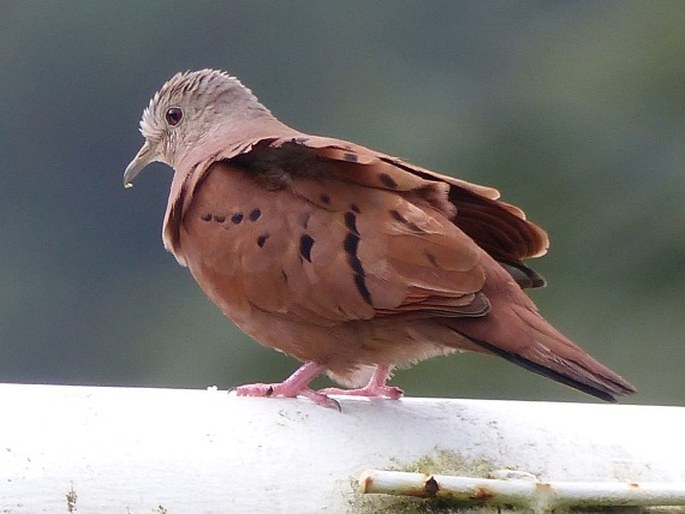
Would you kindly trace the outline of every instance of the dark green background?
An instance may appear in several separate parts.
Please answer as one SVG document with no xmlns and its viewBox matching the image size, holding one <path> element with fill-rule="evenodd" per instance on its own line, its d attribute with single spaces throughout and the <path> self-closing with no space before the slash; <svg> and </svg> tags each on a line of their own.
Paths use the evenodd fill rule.
<svg viewBox="0 0 685 514">
<path fill-rule="evenodd" d="M 531 293 L 545 315 L 587 350 L 634 382 L 642 392 L 628 402 L 685 405 L 685 108 L 685 10 L 681 1 L 445 2 L 374 1 L 262 2 L 108 2 L 102 1 L 0 2 L 0 381 L 198 387 L 283 379 L 297 363 L 248 341 L 218 312 L 160 243 L 160 229 L 171 172 L 154 164 L 129 191 L 120 186 L 123 169 L 143 142 L 136 129 L 141 111 L 154 91 L 177 70 L 219 67 L 239 76 L 280 119 L 302 130 L 349 139 L 473 181 L 498 187 L 506 200 L 519 205 L 551 234 L 552 250 L 534 266 L 548 278 L 549 288 Z M 434 360 L 397 374 L 395 381 L 411 395 L 529 399 L 586 400 L 584 396 L 493 358 L 465 355 Z"/>
</svg>

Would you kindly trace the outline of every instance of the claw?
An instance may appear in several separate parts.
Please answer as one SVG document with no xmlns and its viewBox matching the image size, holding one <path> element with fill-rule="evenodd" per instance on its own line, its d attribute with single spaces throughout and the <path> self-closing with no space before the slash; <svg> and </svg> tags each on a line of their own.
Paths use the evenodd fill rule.
<svg viewBox="0 0 685 514">
<path fill-rule="evenodd" d="M 307 390 L 302 392 L 301 394 L 320 406 L 328 408 L 332 408 L 342 412 L 341 404 L 336 400 L 320 392 L 315 391 L 311 389 Z"/>
</svg>

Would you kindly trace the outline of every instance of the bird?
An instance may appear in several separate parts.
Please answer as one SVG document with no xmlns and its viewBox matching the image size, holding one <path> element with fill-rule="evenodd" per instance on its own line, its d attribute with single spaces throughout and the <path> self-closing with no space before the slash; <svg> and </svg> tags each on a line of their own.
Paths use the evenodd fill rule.
<svg viewBox="0 0 685 514">
<path fill-rule="evenodd" d="M 178 72 L 155 93 L 142 115 L 139 128 L 145 142 L 122 175 L 126 188 L 150 162 L 163 162 L 174 170 L 162 230 L 163 244 L 182 266 L 187 267 L 201 289 L 238 328 L 259 343 L 297 359 L 303 364 L 284 382 L 246 384 L 232 389 L 239 396 L 306 398 L 321 406 L 340 408 L 335 394 L 398 400 L 404 391 L 387 383 L 394 371 L 433 357 L 467 351 L 493 355 L 605 401 L 636 392 L 633 385 L 588 354 L 544 319 L 524 290 L 545 285 L 545 279 L 522 261 L 544 255 L 550 245 L 546 231 L 527 219 L 522 209 L 500 200 L 500 191 L 417 166 L 407 161 L 345 140 L 303 133 L 279 121 L 238 78 L 218 69 Z M 340 386 L 314 390 L 311 381 L 324 373 Z"/>
</svg>

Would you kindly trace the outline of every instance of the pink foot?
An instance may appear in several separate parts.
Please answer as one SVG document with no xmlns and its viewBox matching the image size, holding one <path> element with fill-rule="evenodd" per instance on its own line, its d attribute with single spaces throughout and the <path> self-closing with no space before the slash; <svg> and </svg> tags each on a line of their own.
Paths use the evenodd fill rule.
<svg viewBox="0 0 685 514">
<path fill-rule="evenodd" d="M 361 396 L 376 398 L 376 397 L 385 398 L 396 400 L 402 397 L 404 393 L 402 389 L 392 386 L 366 387 L 356 389 L 326 388 L 318 391 L 318 393 L 326 395 L 338 395 Z"/>
<path fill-rule="evenodd" d="M 395 400 L 401 398 L 404 393 L 400 388 L 386 385 L 388 379 L 392 368 L 388 365 L 379 365 L 376 369 L 368 384 L 362 388 L 354 389 L 328 388 L 318 391 L 319 394 L 330 395 L 328 394 L 387 398 Z"/>
<path fill-rule="evenodd" d="M 283 397 L 292 398 L 300 396 L 308 398 L 316 404 L 325 407 L 335 408 L 340 410 L 339 402 L 330 398 L 324 394 L 307 387 L 295 389 L 285 382 L 268 384 L 259 383 L 242 385 L 231 389 L 239 396 L 268 397 Z"/>
<path fill-rule="evenodd" d="M 340 404 L 335 400 L 330 398 L 324 394 L 315 391 L 308 386 L 311 380 L 320 374 L 323 368 L 315 363 L 309 361 L 295 371 L 289 378 L 280 383 L 266 384 L 261 383 L 241 385 L 232 389 L 239 396 L 272 397 L 285 397 L 292 398 L 300 396 L 308 398 L 316 404 L 325 407 L 340 409 Z"/>
</svg>

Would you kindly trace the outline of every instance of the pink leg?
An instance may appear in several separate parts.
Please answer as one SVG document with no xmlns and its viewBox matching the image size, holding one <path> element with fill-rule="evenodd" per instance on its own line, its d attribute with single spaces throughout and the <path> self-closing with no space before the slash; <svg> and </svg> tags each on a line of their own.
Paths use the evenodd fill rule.
<svg viewBox="0 0 685 514">
<path fill-rule="evenodd" d="M 390 375 L 392 367 L 389 365 L 378 365 L 367 385 L 362 388 L 354 389 L 327 388 L 319 391 L 320 394 L 329 395 L 329 394 L 374 397 L 382 397 L 392 399 L 398 399 L 403 395 L 403 391 L 399 387 L 385 385 Z"/>
<path fill-rule="evenodd" d="M 248 396 L 269 397 L 273 396 L 292 397 L 303 396 L 311 400 L 318 405 L 326 407 L 333 407 L 340 410 L 340 406 L 337 401 L 329 398 L 324 394 L 314 391 L 309 387 L 309 383 L 320 374 L 324 368 L 314 362 L 306 362 L 284 381 L 280 383 L 267 384 L 259 383 L 242 385 L 232 389 L 239 396 Z"/>
</svg>

